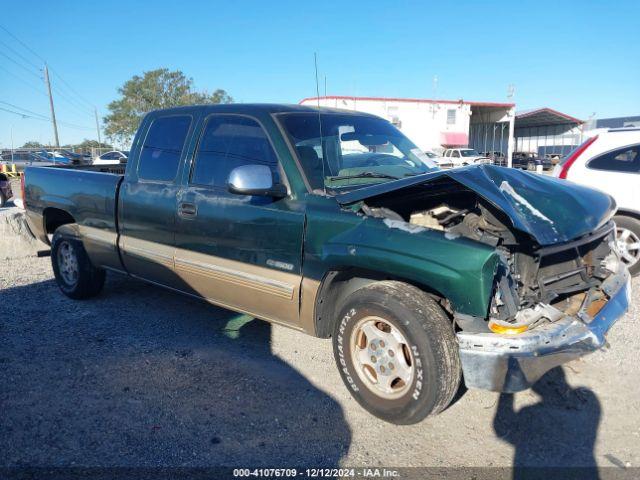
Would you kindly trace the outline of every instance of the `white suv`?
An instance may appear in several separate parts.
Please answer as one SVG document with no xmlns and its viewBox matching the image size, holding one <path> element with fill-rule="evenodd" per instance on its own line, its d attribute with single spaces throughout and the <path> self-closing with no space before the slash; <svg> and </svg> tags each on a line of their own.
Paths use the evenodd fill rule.
<svg viewBox="0 0 640 480">
<path fill-rule="evenodd" d="M 455 148 L 453 149 L 446 149 L 442 156 L 455 167 L 469 165 L 473 164 L 492 163 L 490 159 L 482 155 L 473 149 L 467 148 Z"/>
<path fill-rule="evenodd" d="M 553 172 L 554 176 L 601 190 L 611 195 L 617 203 L 618 210 L 614 219 L 617 226 L 617 245 L 624 261 L 628 266 L 631 273 L 635 275 L 640 273 L 640 128 L 624 128 L 607 130 L 589 138 L 564 158 L 555 168 Z"/>
</svg>

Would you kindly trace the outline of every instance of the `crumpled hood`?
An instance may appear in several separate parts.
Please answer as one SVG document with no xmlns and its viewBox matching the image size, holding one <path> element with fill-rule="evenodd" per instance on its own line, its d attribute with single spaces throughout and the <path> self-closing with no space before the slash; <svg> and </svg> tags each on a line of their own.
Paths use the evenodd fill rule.
<svg viewBox="0 0 640 480">
<path fill-rule="evenodd" d="M 507 215 L 513 223 L 513 227 L 532 236 L 541 245 L 549 245 L 569 241 L 594 231 L 606 223 L 616 211 L 616 204 L 612 197 L 604 193 L 563 180 L 534 173 L 490 165 L 474 165 L 468 167 L 438 171 L 422 175 L 370 186 L 337 195 L 336 200 L 343 206 L 409 187 L 414 187 L 421 184 L 426 186 L 444 177 L 448 177 L 475 192 Z"/>
</svg>

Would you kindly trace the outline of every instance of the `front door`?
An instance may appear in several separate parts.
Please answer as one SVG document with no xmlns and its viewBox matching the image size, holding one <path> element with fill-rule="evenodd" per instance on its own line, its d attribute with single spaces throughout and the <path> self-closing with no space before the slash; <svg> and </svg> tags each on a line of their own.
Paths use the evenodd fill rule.
<svg viewBox="0 0 640 480">
<path fill-rule="evenodd" d="M 277 156 L 267 135 L 259 122 L 252 117 L 229 114 L 213 114 L 206 118 L 188 177 L 177 201 L 177 218 L 175 264 L 176 273 L 199 295 L 217 304 L 248 313 L 263 319 L 282 322 L 294 326 L 298 324 L 302 245 L 304 222 L 304 203 L 288 198 L 275 200 L 269 197 L 236 195 L 228 192 L 226 185 L 230 171 L 237 166 L 252 164 L 269 165 L 276 180 L 283 179 Z"/>
</svg>

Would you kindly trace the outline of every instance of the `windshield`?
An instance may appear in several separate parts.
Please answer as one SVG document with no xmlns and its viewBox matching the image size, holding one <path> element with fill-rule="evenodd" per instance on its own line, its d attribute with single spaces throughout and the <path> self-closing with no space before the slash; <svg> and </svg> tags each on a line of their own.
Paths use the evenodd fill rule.
<svg viewBox="0 0 640 480">
<path fill-rule="evenodd" d="M 469 157 L 480 156 L 480 154 L 474 149 L 461 149 L 460 152 L 462 157 Z"/>
<path fill-rule="evenodd" d="M 302 113 L 286 113 L 279 115 L 281 123 L 296 151 L 301 165 L 312 189 L 336 189 L 366 184 L 384 182 L 437 170 L 436 164 L 420 150 L 398 130 L 386 120 L 369 116 L 354 114 L 304 112 Z"/>
</svg>

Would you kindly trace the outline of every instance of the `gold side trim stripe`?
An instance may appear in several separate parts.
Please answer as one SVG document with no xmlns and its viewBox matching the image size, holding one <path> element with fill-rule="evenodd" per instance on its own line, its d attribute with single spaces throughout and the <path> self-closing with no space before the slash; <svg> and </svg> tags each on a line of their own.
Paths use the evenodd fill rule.
<svg viewBox="0 0 640 480">
<path fill-rule="evenodd" d="M 97 235 L 88 233 L 84 233 L 84 237 L 95 242 L 106 244 L 112 247 L 115 247 L 115 238 L 106 238 L 102 236 Z"/>
<path fill-rule="evenodd" d="M 203 296 L 197 295 L 162 284 L 137 275 L 131 275 L 131 276 L 147 283 L 161 287 L 190 297 L 208 302 L 208 303 L 241 313 L 247 314 L 263 320 L 281 325 L 300 331 L 304 331 L 299 326 L 268 315 L 259 315 L 252 311 L 239 307 L 235 305 L 223 302 L 219 300 Z"/>
<path fill-rule="evenodd" d="M 124 254 L 130 254 L 147 259 L 149 259 L 162 264 L 173 268 L 174 264 L 174 259 L 170 256 L 161 254 L 144 249 L 128 246 L 125 243 Z"/>
<path fill-rule="evenodd" d="M 293 299 L 295 288 L 293 285 L 241 271 L 220 266 L 175 258 L 175 270 L 180 270 L 236 284 L 236 285 L 249 287 L 263 292 L 273 294 L 290 300 Z"/>
</svg>

